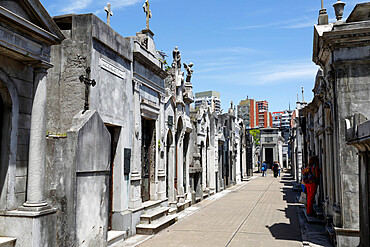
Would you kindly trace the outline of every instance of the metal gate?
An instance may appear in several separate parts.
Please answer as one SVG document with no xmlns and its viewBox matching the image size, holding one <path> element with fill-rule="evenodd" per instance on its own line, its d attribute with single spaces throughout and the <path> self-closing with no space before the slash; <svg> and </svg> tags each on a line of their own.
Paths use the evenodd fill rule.
<svg viewBox="0 0 370 247">
<path fill-rule="evenodd" d="M 149 120 L 142 118 L 142 142 L 141 153 L 142 175 L 142 179 L 141 194 L 143 202 L 150 200 L 150 186 L 151 176 L 154 177 L 155 155 L 155 137 L 154 133 L 155 127 L 155 120 Z"/>
</svg>

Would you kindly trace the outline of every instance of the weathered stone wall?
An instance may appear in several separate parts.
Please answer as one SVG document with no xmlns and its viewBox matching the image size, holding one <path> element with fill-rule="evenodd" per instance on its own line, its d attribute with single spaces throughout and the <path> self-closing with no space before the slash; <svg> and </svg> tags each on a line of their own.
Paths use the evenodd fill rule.
<svg viewBox="0 0 370 247">
<path fill-rule="evenodd" d="M 345 123 L 345 119 L 349 119 L 355 112 L 360 113 L 369 119 L 370 115 L 369 101 L 370 95 L 370 78 L 369 63 L 365 63 L 355 64 L 351 63 L 344 66 L 338 65 L 336 89 L 337 95 L 336 99 L 338 119 L 337 126 L 338 140 L 337 144 L 338 151 L 337 155 L 340 166 L 342 188 L 341 195 L 341 202 L 343 210 L 342 218 L 343 228 L 358 229 L 359 225 L 359 175 L 357 163 L 358 163 L 357 151 L 354 147 L 346 145 L 345 134 L 346 127 Z M 339 52 L 338 58 L 346 56 Z M 359 49 L 357 54 L 361 54 L 363 49 Z M 348 56 L 349 59 L 356 55 Z M 369 56 L 369 53 L 363 55 Z M 362 57 L 365 59 L 368 57 Z"/>
<path fill-rule="evenodd" d="M 73 120 L 73 124 L 71 128 L 67 133 L 67 138 L 48 139 L 46 188 L 48 201 L 54 206 L 58 208 L 57 219 L 57 246 L 106 246 L 108 222 L 109 179 L 110 159 L 110 135 L 97 112 L 93 111 L 88 111 L 84 114 L 79 113 Z"/>
</svg>

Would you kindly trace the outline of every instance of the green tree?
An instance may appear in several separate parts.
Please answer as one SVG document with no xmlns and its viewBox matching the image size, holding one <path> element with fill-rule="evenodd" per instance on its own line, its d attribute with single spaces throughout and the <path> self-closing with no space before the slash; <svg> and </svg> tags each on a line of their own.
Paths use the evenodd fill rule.
<svg viewBox="0 0 370 247">
<path fill-rule="evenodd" d="M 260 144 L 260 130 L 258 129 L 252 129 L 251 131 L 250 129 L 250 133 L 253 137 L 255 142 L 255 147 L 258 147 Z"/>
</svg>

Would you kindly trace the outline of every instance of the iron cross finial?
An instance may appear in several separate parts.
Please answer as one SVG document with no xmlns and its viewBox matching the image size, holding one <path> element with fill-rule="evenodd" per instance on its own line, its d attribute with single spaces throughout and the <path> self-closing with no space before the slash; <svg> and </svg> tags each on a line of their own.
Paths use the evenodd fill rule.
<svg viewBox="0 0 370 247">
<path fill-rule="evenodd" d="M 113 10 L 112 12 L 110 3 L 107 3 L 107 6 L 104 7 L 104 9 L 107 13 L 107 25 L 110 26 L 110 17 L 113 16 Z"/>
<path fill-rule="evenodd" d="M 91 81 L 90 76 L 91 71 L 90 67 L 87 67 L 86 72 L 86 76 L 82 75 L 79 78 L 80 81 L 85 84 L 85 98 L 84 111 L 81 113 L 84 114 L 88 109 L 89 111 L 89 86 L 90 86 L 94 87 L 96 84 L 96 82 L 93 78 Z"/>
<path fill-rule="evenodd" d="M 150 7 L 149 0 L 146 0 L 143 6 L 144 11 L 146 14 L 146 29 L 149 29 L 149 20 L 152 16 L 152 11 L 151 13 Z"/>
</svg>

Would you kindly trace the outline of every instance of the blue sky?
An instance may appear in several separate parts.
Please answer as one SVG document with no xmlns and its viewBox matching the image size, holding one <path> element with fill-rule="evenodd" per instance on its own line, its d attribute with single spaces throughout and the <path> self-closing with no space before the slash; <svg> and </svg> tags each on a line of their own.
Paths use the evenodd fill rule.
<svg viewBox="0 0 370 247">
<path fill-rule="evenodd" d="M 297 99 L 297 92 L 301 100 L 301 86 L 305 87 L 305 100 L 309 102 L 312 98 L 312 90 L 317 69 L 312 60 L 313 25 L 317 23 L 318 13 L 321 7 L 321 0 L 285 0 L 281 1 L 271 0 L 261 0 L 257 1 L 247 0 L 215 0 L 211 1 L 199 0 L 150 0 L 150 7 L 153 15 L 150 21 L 150 28 L 155 34 L 156 49 L 164 51 L 168 56 L 167 60 L 170 65 L 172 61 L 172 51 L 175 45 L 181 50 L 182 62 L 194 62 L 194 73 L 192 81 L 195 92 L 210 90 L 219 91 L 221 95 L 222 109 L 226 110 L 230 105 L 230 100 L 236 104 L 248 96 L 257 100 L 268 100 L 270 112 L 287 109 L 290 103 L 293 108 Z M 111 19 L 111 26 L 123 36 L 131 36 L 145 28 L 145 14 L 142 7 L 144 0 L 40 0 L 52 16 L 71 13 L 94 13 L 103 20 L 107 19 L 104 6 L 110 1 L 114 15 Z M 324 0 L 324 6 L 328 11 L 330 23 L 335 21 L 334 10 L 332 6 L 337 0 Z M 356 4 L 367 1 L 344 0 L 345 4 L 344 19 L 348 16 Z"/>
</svg>

